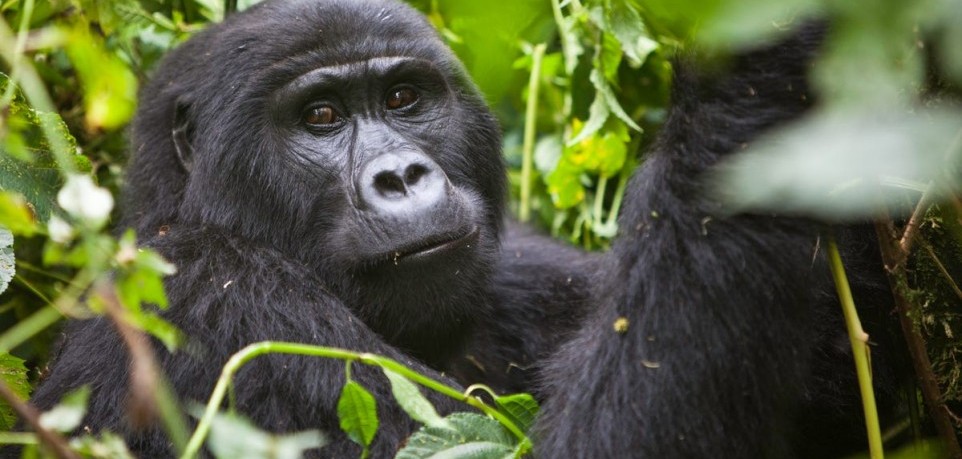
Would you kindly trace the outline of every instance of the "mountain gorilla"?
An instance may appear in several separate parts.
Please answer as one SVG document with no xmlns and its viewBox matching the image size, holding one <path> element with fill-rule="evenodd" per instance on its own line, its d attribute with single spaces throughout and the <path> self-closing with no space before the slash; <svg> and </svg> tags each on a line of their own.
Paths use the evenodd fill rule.
<svg viewBox="0 0 962 459">
<path fill-rule="evenodd" d="M 860 412 L 847 341 L 817 242 L 818 227 L 803 221 L 754 215 L 720 217 L 716 200 L 702 192 L 702 173 L 765 129 L 796 116 L 808 107 L 804 76 L 818 33 L 808 29 L 784 45 L 744 55 L 723 75 L 702 75 L 680 62 L 672 108 L 657 146 L 632 181 L 620 223 L 623 235 L 605 258 L 580 252 L 503 221 L 505 179 L 498 126 L 466 73 L 423 16 L 392 0 L 267 1 L 200 33 L 168 56 L 143 92 L 134 130 L 122 226 L 135 228 L 140 239 L 176 265 L 179 271 L 165 281 L 171 307 L 162 314 L 188 335 L 190 352 L 169 353 L 157 345 L 157 358 L 183 401 L 206 401 L 226 359 L 245 345 L 262 340 L 282 340 L 353 349 L 390 356 L 436 378 L 463 385 L 481 381 L 503 391 L 531 390 L 546 403 L 535 433 L 539 457 L 821 457 L 839 447 L 860 446 Z M 253 360 L 234 379 L 236 408 L 262 428 L 280 433 L 320 427 L 332 441 L 314 456 L 355 458 L 360 450 L 339 429 L 335 406 L 344 380 L 342 361 L 274 355 Z M 86 383 L 93 389 L 85 426 L 121 432 L 144 458 L 170 455 L 169 442 L 158 429 L 137 430 L 126 420 L 128 353 L 108 321 L 101 318 L 70 324 L 56 363 L 32 401 L 48 409 L 66 392 Z M 417 426 L 394 402 L 388 383 L 378 370 L 355 365 L 354 378 L 375 393 L 381 422 L 372 457 L 390 457 Z M 852 239 L 846 261 L 865 276 L 854 278 L 862 297 L 883 286 L 870 246 Z M 427 395 L 443 413 L 468 408 L 431 392 Z M 618 318 L 627 318 L 627 329 L 612 328 Z M 876 357 L 878 379 L 886 373 Z"/>
</svg>

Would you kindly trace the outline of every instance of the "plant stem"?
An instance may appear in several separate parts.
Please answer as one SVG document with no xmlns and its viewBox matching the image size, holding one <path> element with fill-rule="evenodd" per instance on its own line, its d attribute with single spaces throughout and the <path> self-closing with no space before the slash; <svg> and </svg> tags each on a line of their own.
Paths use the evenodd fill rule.
<svg viewBox="0 0 962 459">
<path fill-rule="evenodd" d="M 233 376 L 244 365 L 258 356 L 274 353 L 312 356 L 352 361 L 388 369 L 430 389 L 476 408 L 497 420 L 520 440 L 523 453 L 531 448 L 531 441 L 510 419 L 478 399 L 417 372 L 392 359 L 368 353 L 363 353 L 336 348 L 285 342 L 264 341 L 249 345 L 233 355 L 226 363 L 216 384 L 202 416 L 180 459 L 188 459 L 196 457 L 210 429 L 212 421 L 224 399 Z"/>
<path fill-rule="evenodd" d="M 532 182 L 532 176 L 533 154 L 537 123 L 537 111 L 540 85 L 542 62 L 545 51 L 546 45 L 542 43 L 535 46 L 532 52 L 533 63 L 528 85 L 528 97 L 526 107 L 524 135 L 523 143 L 519 211 L 519 220 L 526 223 L 530 218 L 530 198 Z"/>
<path fill-rule="evenodd" d="M 847 330 L 852 348 L 862 400 L 871 459 L 880 459 L 884 458 L 884 453 L 875 397 L 872 383 L 870 359 L 870 351 L 867 345 L 868 336 L 861 326 L 843 264 L 837 247 L 834 238 L 829 238 L 828 249 L 831 270 L 843 311 Z"/>
<path fill-rule="evenodd" d="M 48 305 L 34 313 L 0 336 L 0 353 L 9 353 L 12 349 L 61 319 L 61 314 L 54 306 Z"/>
<path fill-rule="evenodd" d="M 37 445 L 38 443 L 36 435 L 32 433 L 20 432 L 0 432 L 0 445 L 6 444 L 29 445 Z"/>
</svg>

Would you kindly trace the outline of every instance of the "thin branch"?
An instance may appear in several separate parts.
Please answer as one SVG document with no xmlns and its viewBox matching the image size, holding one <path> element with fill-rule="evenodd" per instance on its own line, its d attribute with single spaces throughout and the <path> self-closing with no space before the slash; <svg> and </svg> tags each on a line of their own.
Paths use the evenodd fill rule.
<svg viewBox="0 0 962 459">
<path fill-rule="evenodd" d="M 907 281 L 904 263 L 905 254 L 901 253 L 901 245 L 896 237 L 893 237 L 891 219 L 886 217 L 875 224 L 882 255 L 894 300 L 898 310 L 899 320 L 926 407 L 944 444 L 948 457 L 962 459 L 962 449 L 959 445 L 951 420 L 947 414 L 941 391 L 929 358 L 924 338 L 916 327 L 912 317 L 917 315 L 917 308 L 906 296 L 904 292 Z"/>
<path fill-rule="evenodd" d="M 937 255 L 929 242 L 925 238 L 919 237 L 920 242 L 925 249 L 930 258 L 942 274 L 944 279 L 956 295 L 962 300 L 962 291 L 940 259 Z"/>
<path fill-rule="evenodd" d="M 899 242 L 899 251 L 896 265 L 900 265 L 906 261 L 911 251 L 912 245 L 927 211 L 930 206 L 934 194 L 933 192 L 934 186 L 930 183 L 924 192 L 906 226 Z"/>
<path fill-rule="evenodd" d="M 155 419 L 160 419 L 177 451 L 182 452 L 187 445 L 188 435 L 184 420 L 175 404 L 175 400 L 158 366 L 152 347 L 146 334 L 130 325 L 126 311 L 121 304 L 112 282 L 104 282 L 97 286 L 97 295 L 103 302 L 105 311 L 113 323 L 130 353 L 130 398 L 128 404 L 128 415 L 133 425 L 141 427 L 148 426 Z"/>
<path fill-rule="evenodd" d="M 35 408 L 26 403 L 15 394 L 4 381 L 0 380 L 0 396 L 34 431 L 42 444 L 46 446 L 51 453 L 56 457 L 60 459 L 80 459 L 80 456 L 71 450 L 66 440 L 59 434 L 43 427 L 39 422 L 40 412 Z"/>
</svg>

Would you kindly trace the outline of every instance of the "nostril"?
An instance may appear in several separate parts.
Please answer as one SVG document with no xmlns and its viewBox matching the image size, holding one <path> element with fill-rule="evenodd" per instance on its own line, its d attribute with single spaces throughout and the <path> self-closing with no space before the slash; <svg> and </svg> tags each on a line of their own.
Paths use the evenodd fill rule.
<svg viewBox="0 0 962 459">
<path fill-rule="evenodd" d="M 429 170 L 426 166 L 419 164 L 412 164 L 406 168 L 405 173 L 404 180 L 404 184 L 409 187 L 414 185 L 424 176 L 428 174 Z"/>
<path fill-rule="evenodd" d="M 374 180 L 374 189 L 382 196 L 388 198 L 397 198 L 405 196 L 408 193 L 404 182 L 397 174 L 392 171 L 384 171 L 375 175 Z"/>
</svg>

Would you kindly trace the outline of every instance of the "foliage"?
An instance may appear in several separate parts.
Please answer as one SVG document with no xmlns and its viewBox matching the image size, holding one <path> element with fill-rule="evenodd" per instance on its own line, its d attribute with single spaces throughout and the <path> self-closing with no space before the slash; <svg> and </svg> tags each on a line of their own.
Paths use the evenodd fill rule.
<svg viewBox="0 0 962 459">
<path fill-rule="evenodd" d="M 502 121 L 513 195 L 512 208 L 568 240 L 589 249 L 606 247 L 617 232 L 616 220 L 627 179 L 640 160 L 635 153 L 650 142 L 664 116 L 671 78 L 670 56 L 677 52 L 711 55 L 724 66 L 724 54 L 773 39 L 794 25 L 818 16 L 832 22 L 823 55 L 813 72 L 822 103 L 819 112 L 778 134 L 778 144 L 761 138 L 713 178 L 734 212 L 745 209 L 808 214 L 840 221 L 877 216 L 881 196 L 886 209 L 907 215 L 925 194 L 934 205 L 925 214 L 919 245 L 910 255 L 911 276 L 902 280 L 920 308 L 912 319 L 929 340 L 929 351 L 950 410 L 962 413 L 960 356 L 962 251 L 962 206 L 959 202 L 962 112 L 954 105 L 962 80 L 962 0 L 871 0 L 859 3 L 818 0 L 530 0 L 499 3 L 456 0 L 412 0 L 448 40 Z M 0 1 L 0 283 L 0 337 L 0 379 L 23 398 L 45 362 L 60 319 L 100 314 L 150 333 L 173 350 L 181 340 L 177 331 L 155 314 L 167 305 L 161 278 L 176 269 L 152 252 L 138 247 L 132 232 L 115 237 L 109 224 L 126 154 L 125 126 L 134 112 L 136 90 L 164 54 L 208 24 L 222 20 L 230 3 L 244 9 L 258 0 L 117 0 Z M 531 449 L 526 433 L 538 411 L 537 403 L 528 395 L 491 396 L 493 406 L 375 356 L 362 356 L 331 349 L 263 346 L 245 356 L 291 351 L 381 366 L 391 382 L 395 399 L 423 428 L 411 438 L 398 457 L 516 457 Z M 238 414 L 220 414 L 216 390 L 194 436 L 202 441 L 210 427 L 209 450 L 221 457 L 236 457 L 240 448 L 251 457 L 294 457 L 324 441 L 317 431 L 279 437 L 258 430 Z M 378 429 L 376 400 L 348 373 L 338 407 L 341 428 L 366 451 Z M 129 457 L 119 436 L 108 433 L 74 438 L 72 446 L 88 457 Z M 82 391 L 42 417 L 51 429 L 71 432 L 78 424 L 86 402 Z M 486 414 L 460 413 L 441 418 L 415 383 L 466 402 Z M 0 401 L 0 430 L 12 426 L 14 412 Z M 177 405 L 158 394 L 159 405 Z"/>
</svg>

